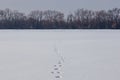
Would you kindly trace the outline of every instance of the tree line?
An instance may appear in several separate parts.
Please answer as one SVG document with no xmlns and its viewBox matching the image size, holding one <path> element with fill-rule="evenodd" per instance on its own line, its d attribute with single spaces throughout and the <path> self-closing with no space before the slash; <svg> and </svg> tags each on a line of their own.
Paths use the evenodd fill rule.
<svg viewBox="0 0 120 80">
<path fill-rule="evenodd" d="M 59 11 L 51 10 L 42 11 L 38 10 L 32 11 L 28 14 L 23 13 L 16 10 L 4 9 L 6 10 L 0 10 L 0 29 L 120 29 L 120 9 L 118 8 L 113 8 L 115 9 L 107 10 L 103 10 L 95 11 L 84 9 L 78 9 L 72 13 L 69 13 L 65 18 L 64 13 L 63 13 Z"/>
</svg>

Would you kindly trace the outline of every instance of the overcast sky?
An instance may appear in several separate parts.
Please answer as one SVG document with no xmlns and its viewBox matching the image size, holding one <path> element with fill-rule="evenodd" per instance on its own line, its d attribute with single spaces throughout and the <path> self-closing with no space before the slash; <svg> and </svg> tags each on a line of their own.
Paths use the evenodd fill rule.
<svg viewBox="0 0 120 80">
<path fill-rule="evenodd" d="M 109 9 L 117 7 L 119 8 L 120 6 L 120 0 L 0 0 L 0 9 L 2 9 L 9 8 L 13 10 L 17 10 L 27 13 L 31 11 L 32 10 L 45 10 L 49 9 L 54 10 L 63 11 L 65 13 L 69 12 L 73 12 L 75 10 L 79 8 L 83 8 L 95 10 L 104 9 Z"/>
</svg>

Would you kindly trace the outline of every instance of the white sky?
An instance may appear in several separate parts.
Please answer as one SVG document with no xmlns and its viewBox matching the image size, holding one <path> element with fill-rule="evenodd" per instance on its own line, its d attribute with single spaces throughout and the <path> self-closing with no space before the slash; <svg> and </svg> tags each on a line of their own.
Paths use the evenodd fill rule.
<svg viewBox="0 0 120 80">
<path fill-rule="evenodd" d="M 83 8 L 95 10 L 104 9 L 109 9 L 117 7 L 119 8 L 120 6 L 120 0 L 0 0 L 0 9 L 11 8 L 9 9 L 17 10 L 27 13 L 31 11 L 32 10 L 45 10 L 49 9 L 54 10 L 63 11 L 64 13 L 71 12 L 79 8 Z"/>
</svg>

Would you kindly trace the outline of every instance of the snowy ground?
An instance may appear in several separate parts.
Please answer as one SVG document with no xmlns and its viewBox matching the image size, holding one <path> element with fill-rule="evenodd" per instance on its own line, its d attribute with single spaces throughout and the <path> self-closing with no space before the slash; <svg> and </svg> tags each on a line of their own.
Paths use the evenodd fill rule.
<svg viewBox="0 0 120 80">
<path fill-rule="evenodd" d="M 43 30 L 13 30 L 1 30 L 0 33 L 0 80 L 120 80 L 120 31 L 114 30 L 116 31 L 106 30 L 73 30 L 49 30 L 51 31 Z M 59 62 L 60 58 L 60 57 L 56 55 L 54 49 L 56 45 L 60 55 L 63 56 L 64 60 L 61 72 L 62 78 L 58 79 L 55 79 L 54 74 L 51 74 L 51 70 L 52 72 L 54 68 L 53 66 Z"/>
</svg>

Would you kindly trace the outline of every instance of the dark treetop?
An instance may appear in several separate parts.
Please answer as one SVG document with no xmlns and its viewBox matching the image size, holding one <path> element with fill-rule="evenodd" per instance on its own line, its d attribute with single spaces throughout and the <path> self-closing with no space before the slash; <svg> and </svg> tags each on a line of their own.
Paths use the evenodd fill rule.
<svg viewBox="0 0 120 80">
<path fill-rule="evenodd" d="M 110 10 L 104 11 L 106 10 L 95 11 L 84 9 L 79 9 L 75 11 L 74 12 L 69 14 L 65 17 L 64 18 L 64 14 L 62 12 L 50 10 L 42 11 L 38 10 L 34 11 L 32 11 L 27 15 L 23 13 L 19 12 L 15 10 L 13 11 L 9 9 L 1 10 L 0 11 L 0 29 L 120 29 L 120 10 L 119 8 L 115 8 Z"/>
</svg>

